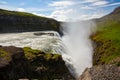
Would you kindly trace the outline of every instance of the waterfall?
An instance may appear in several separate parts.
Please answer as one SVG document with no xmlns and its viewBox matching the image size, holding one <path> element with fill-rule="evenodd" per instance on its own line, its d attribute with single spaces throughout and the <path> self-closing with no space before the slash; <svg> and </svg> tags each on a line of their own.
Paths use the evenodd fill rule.
<svg viewBox="0 0 120 80">
<path fill-rule="evenodd" d="M 30 48 L 41 50 L 45 52 L 52 53 L 57 53 L 61 54 L 65 53 L 65 50 L 64 45 L 59 34 L 57 32 L 53 31 L 41 31 L 37 32 L 29 32 L 17 33 L 1 34 L 0 35 L 1 39 L 0 40 L 0 45 L 6 46 L 10 46 L 25 47 L 32 47 Z"/>
<path fill-rule="evenodd" d="M 57 32 L 53 31 L 44 31 L 32 32 L 14 33 L 4 34 L 0 34 L 1 39 L 0 40 L 0 45 L 7 46 L 27 47 L 32 47 L 30 48 L 41 50 L 45 52 L 56 54 L 61 54 L 66 64 L 66 65 L 69 69 L 72 74 L 77 78 L 83 71 L 86 67 L 91 67 L 92 65 L 92 51 L 93 53 L 92 43 L 89 37 L 92 31 L 91 31 L 93 27 L 93 22 L 86 22 L 88 23 L 82 22 L 74 22 L 70 23 L 66 23 L 62 24 L 64 31 L 64 36 L 61 38 Z"/>
<path fill-rule="evenodd" d="M 62 39 L 64 44 L 67 46 L 67 55 L 71 57 L 71 61 L 73 62 L 73 66 L 74 70 L 71 70 L 71 68 L 69 68 L 71 72 L 77 79 L 80 75 L 85 69 L 85 68 L 89 67 L 88 68 L 92 66 L 92 55 L 93 51 L 92 42 L 90 39 L 90 35 L 95 31 L 95 26 L 94 22 L 90 21 L 82 21 L 80 22 L 67 22 L 62 24 L 64 32 L 64 35 Z"/>
<path fill-rule="evenodd" d="M 42 50 L 44 52 L 56 54 L 61 54 L 67 66 L 71 70 L 72 74 L 75 74 L 73 70 L 74 70 L 73 64 L 71 60 L 71 57 L 68 55 L 67 54 L 66 49 L 67 51 L 67 47 L 64 44 L 61 37 L 60 36 L 57 32 L 53 31 L 41 31 L 37 32 L 28 32 L 18 33 L 0 34 L 1 39 L 0 40 L 0 45 L 6 46 L 10 46 L 25 47 L 32 47 L 30 48 L 35 49 Z"/>
</svg>

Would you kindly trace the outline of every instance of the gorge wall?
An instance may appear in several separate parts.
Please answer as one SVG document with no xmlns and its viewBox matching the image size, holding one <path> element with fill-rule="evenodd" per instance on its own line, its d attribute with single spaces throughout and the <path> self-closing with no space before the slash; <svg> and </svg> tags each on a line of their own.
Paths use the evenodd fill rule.
<svg viewBox="0 0 120 80">
<path fill-rule="evenodd" d="M 38 31 L 52 30 L 56 31 L 62 35 L 62 32 L 60 30 L 60 26 L 59 22 L 53 19 L 49 18 L 42 17 L 34 15 L 29 13 L 21 12 L 9 11 L 0 9 L 0 33 L 10 33 L 19 32 L 23 32 Z"/>
</svg>

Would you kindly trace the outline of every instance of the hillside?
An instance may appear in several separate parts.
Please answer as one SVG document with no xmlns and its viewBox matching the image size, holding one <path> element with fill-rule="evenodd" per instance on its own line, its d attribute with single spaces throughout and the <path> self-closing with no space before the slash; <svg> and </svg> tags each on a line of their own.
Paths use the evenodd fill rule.
<svg viewBox="0 0 120 80">
<path fill-rule="evenodd" d="M 96 43 L 96 46 L 93 58 L 93 64 L 96 65 L 110 64 L 114 64 L 118 66 L 120 66 L 120 7 L 117 8 L 111 13 L 99 19 L 94 20 L 96 21 L 96 25 L 98 29 L 97 28 L 97 33 L 92 36 L 92 40 Z"/>
<path fill-rule="evenodd" d="M 23 32 L 38 31 L 53 30 L 59 32 L 62 36 L 62 32 L 60 30 L 60 26 L 59 22 L 56 21 L 56 20 L 49 18 L 41 17 L 33 14 L 22 12 L 11 11 L 0 9 L 0 33 L 10 33 L 19 32 Z"/>
<path fill-rule="evenodd" d="M 120 80 L 120 74 L 119 76 L 120 72 L 120 7 L 119 7 L 114 10 L 114 11 L 107 15 L 103 17 L 98 19 L 96 19 L 92 20 L 96 22 L 97 32 L 91 35 L 91 39 L 93 40 L 94 44 L 93 43 L 94 48 L 93 59 L 93 66 L 90 68 L 86 68 L 86 69 L 79 78 L 79 80 Z"/>
</svg>

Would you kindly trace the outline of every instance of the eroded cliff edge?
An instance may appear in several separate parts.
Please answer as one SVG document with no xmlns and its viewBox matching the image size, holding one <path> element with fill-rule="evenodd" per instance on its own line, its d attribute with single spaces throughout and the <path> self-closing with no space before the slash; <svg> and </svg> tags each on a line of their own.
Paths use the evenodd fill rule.
<svg viewBox="0 0 120 80">
<path fill-rule="evenodd" d="M 60 23 L 57 21 L 51 18 L 48 18 L 39 16 L 29 13 L 21 12 L 11 11 L 0 9 L 0 33 L 8 33 L 23 32 L 38 31 L 45 31 L 49 30 L 56 31 L 61 35 L 63 35 L 63 34 L 60 29 Z"/>
<path fill-rule="evenodd" d="M 30 80 L 34 79 L 41 80 L 49 80 L 60 79 L 71 80 L 75 80 L 71 74 L 70 73 L 63 60 L 61 55 L 57 54 L 55 54 L 45 53 L 39 50 L 34 50 L 28 47 L 21 48 L 10 46 L 0 46 L 0 79 L 3 80 L 11 80 L 26 79 L 26 78 Z"/>
<path fill-rule="evenodd" d="M 120 7 L 119 7 L 114 10 L 114 11 L 107 15 L 103 17 L 98 19 L 94 19 L 94 20 L 96 23 L 97 29 L 96 33 L 91 36 L 91 38 L 94 42 L 95 45 L 93 57 L 93 67 L 91 68 L 87 68 L 80 77 L 79 80 L 120 80 Z"/>
</svg>

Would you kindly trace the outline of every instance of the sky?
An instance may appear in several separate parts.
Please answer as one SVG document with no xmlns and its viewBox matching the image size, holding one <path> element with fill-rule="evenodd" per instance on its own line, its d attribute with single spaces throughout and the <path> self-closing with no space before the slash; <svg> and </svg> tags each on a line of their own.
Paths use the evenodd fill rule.
<svg viewBox="0 0 120 80">
<path fill-rule="evenodd" d="M 12 10 L 16 11 L 27 12 L 32 13 L 37 15 L 42 16 L 53 18 L 60 21 L 64 21 L 77 20 L 85 20 L 94 18 L 98 18 L 103 16 L 113 11 L 116 7 L 120 6 L 120 0 L 0 0 L 0 8 L 3 9 Z"/>
</svg>

